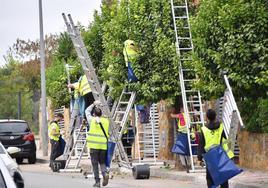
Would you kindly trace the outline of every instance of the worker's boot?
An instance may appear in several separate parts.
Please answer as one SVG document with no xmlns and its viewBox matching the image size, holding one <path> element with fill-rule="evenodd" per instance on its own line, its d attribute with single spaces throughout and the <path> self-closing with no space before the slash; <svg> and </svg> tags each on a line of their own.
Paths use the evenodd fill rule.
<svg viewBox="0 0 268 188">
<path fill-rule="evenodd" d="M 101 187 L 100 184 L 100 182 L 96 182 L 93 186 L 94 187 Z"/>
<path fill-rule="evenodd" d="M 103 177 L 103 179 L 102 186 L 106 186 L 108 184 L 109 178 L 109 174 L 106 173 Z"/>
</svg>

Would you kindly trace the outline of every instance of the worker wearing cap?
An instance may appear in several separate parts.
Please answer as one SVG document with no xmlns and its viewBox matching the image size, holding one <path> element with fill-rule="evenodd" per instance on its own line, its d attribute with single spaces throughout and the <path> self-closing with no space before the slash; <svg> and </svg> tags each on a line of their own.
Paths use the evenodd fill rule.
<svg viewBox="0 0 268 188">
<path fill-rule="evenodd" d="M 202 162 L 203 157 L 202 155 L 207 152 L 213 147 L 214 147 L 221 144 L 223 148 L 226 152 L 228 156 L 230 159 L 234 157 L 234 155 L 232 151 L 228 149 L 228 145 L 226 141 L 226 135 L 225 135 L 222 123 L 216 121 L 216 113 L 213 109 L 209 109 L 206 113 L 208 124 L 205 126 L 201 128 L 201 130 L 200 141 L 198 151 L 198 160 Z M 214 184 L 211 176 L 207 168 L 206 170 L 206 174 L 207 184 L 208 188 L 212 188 Z M 221 184 L 221 188 L 229 188 L 228 181 Z"/>
<path fill-rule="evenodd" d="M 61 134 L 60 133 L 60 127 L 58 123 L 63 119 L 63 115 L 60 113 L 54 115 L 54 120 L 49 124 L 48 129 L 48 135 L 50 139 L 51 146 L 50 161 L 50 167 L 52 167 L 52 163 L 55 159 L 61 155 L 60 140 L 59 142 Z"/>
<path fill-rule="evenodd" d="M 102 111 L 100 108 L 100 101 L 96 101 L 86 109 L 86 117 L 89 125 L 89 130 L 87 136 L 87 146 L 90 150 L 91 164 L 92 164 L 95 181 L 95 183 L 92 187 L 100 187 L 99 169 L 99 165 L 100 165 L 101 171 L 103 177 L 103 181 L 102 185 L 105 186 L 108 184 L 109 177 L 107 173 L 106 166 L 107 143 L 109 138 L 109 122 L 108 118 L 102 116 Z"/>
<path fill-rule="evenodd" d="M 138 51 L 134 41 L 132 40 L 126 40 L 124 43 L 124 47 L 123 52 L 126 65 L 126 66 L 128 69 L 128 81 L 131 82 L 136 82 L 138 80 L 133 70 L 133 63 L 137 63 Z"/>
</svg>

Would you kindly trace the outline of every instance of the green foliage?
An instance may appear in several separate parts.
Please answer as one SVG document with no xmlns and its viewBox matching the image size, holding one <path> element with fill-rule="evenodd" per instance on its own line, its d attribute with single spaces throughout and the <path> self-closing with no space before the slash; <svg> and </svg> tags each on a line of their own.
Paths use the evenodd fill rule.
<svg viewBox="0 0 268 188">
<path fill-rule="evenodd" d="M 19 63 L 10 57 L 8 60 L 9 63 L 4 66 L 0 68 L 0 119 L 5 119 L 9 118 L 16 119 L 18 118 L 19 104 L 19 92 L 21 96 L 21 115 L 20 119 L 26 120 L 29 124 L 31 128 L 34 132 L 38 132 L 38 126 L 33 123 L 33 109 L 32 92 L 28 90 L 28 85 L 27 87 L 28 82 L 20 75 L 20 69 L 21 67 Z"/>
<path fill-rule="evenodd" d="M 251 100 L 248 99 L 244 101 L 243 102 L 241 106 L 241 112 L 245 121 L 247 122 L 246 127 L 248 131 L 262 133 L 268 133 L 268 120 L 267 116 L 268 112 L 268 99 L 265 99 Z"/>
<path fill-rule="evenodd" d="M 192 18 L 192 31 L 195 48 L 194 62 L 193 65 L 199 76 L 199 81 L 197 85 L 205 96 L 207 98 L 220 96 L 224 88 L 224 83 L 219 73 L 224 70 L 229 72 L 228 73 L 234 93 L 237 99 L 243 99 L 240 103 L 244 122 L 247 126 L 248 130 L 256 132 L 267 132 L 267 117 L 268 71 L 268 6 L 267 1 L 263 0 L 202 0 L 196 16 Z"/>
<path fill-rule="evenodd" d="M 237 96 L 256 97 L 263 97 L 267 89 L 264 83 L 259 81 L 263 76 L 262 71 L 266 71 L 268 68 L 267 60 L 268 62 L 268 7 L 266 1 L 246 0 L 229 0 L 225 1 L 217 0 L 202 0 L 198 13 L 192 20 L 192 28 L 196 54 L 195 63 L 195 67 L 200 77 L 200 89 L 208 95 L 217 95 L 223 88 L 218 86 L 223 84 L 218 73 L 222 70 L 228 71 L 229 76 L 233 82 L 233 86 L 235 86 L 235 92 Z"/>
<path fill-rule="evenodd" d="M 56 58 L 53 62 L 52 66 L 49 67 L 46 72 L 47 84 L 47 93 L 50 98 L 52 102 L 52 106 L 55 108 L 59 108 L 62 106 L 68 106 L 70 101 L 70 96 L 68 95 L 67 82 L 67 77 L 65 72 L 65 68 L 63 62 L 57 59 Z"/>
<path fill-rule="evenodd" d="M 172 28 L 172 22 L 169 2 L 163 1 L 160 2 L 140 0 L 134 1 L 129 1 L 122 1 L 115 7 L 112 19 L 104 25 L 103 42 L 104 51 L 103 60 L 103 67 L 102 74 L 105 80 L 109 80 L 108 83 L 114 88 L 113 95 L 120 93 L 126 82 L 127 72 L 123 56 L 123 42 L 128 39 L 134 40 L 138 44 L 139 52 L 139 60 L 133 63 L 134 72 L 140 81 L 131 85 L 131 87 L 137 91 L 138 95 L 137 102 L 142 102 L 142 103 L 159 101 L 159 100 L 173 97 L 179 92 L 178 73 L 178 69 L 174 41 L 174 32 Z M 106 70 L 108 67 L 112 69 L 108 74 Z"/>
</svg>

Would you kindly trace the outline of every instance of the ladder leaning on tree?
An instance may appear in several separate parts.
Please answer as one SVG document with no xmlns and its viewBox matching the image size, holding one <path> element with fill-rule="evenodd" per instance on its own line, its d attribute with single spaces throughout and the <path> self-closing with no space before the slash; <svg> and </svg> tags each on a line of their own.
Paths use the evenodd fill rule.
<svg viewBox="0 0 268 188">
<path fill-rule="evenodd" d="M 94 99 L 100 101 L 102 105 L 102 110 L 104 115 L 108 117 L 110 121 L 110 127 L 109 134 L 111 140 L 116 142 L 116 153 L 118 157 L 120 165 L 126 167 L 131 168 L 127 155 L 124 150 L 121 140 L 122 132 L 125 128 L 126 124 L 126 120 L 130 110 L 134 102 L 136 94 L 135 92 L 122 92 L 122 95 L 129 95 L 127 102 L 124 96 L 121 101 L 119 99 L 118 105 L 127 105 L 122 107 L 118 107 L 114 114 L 115 114 L 114 119 L 110 111 L 108 105 L 102 90 L 97 76 L 94 68 L 82 39 L 80 32 L 78 27 L 74 25 L 73 21 L 70 14 L 68 16 L 68 20 L 64 13 L 63 18 L 67 27 L 68 34 L 71 38 L 76 51 L 84 72 L 87 78 L 89 84 L 91 88 Z M 121 114 L 122 119 L 117 120 L 117 123 L 115 118 L 118 118 L 119 114 Z"/>
<path fill-rule="evenodd" d="M 201 96 L 199 91 L 193 88 L 193 85 L 196 80 L 195 70 L 186 67 L 192 60 L 191 55 L 193 51 L 193 45 L 191 32 L 190 28 L 188 7 L 187 0 L 171 0 L 172 17 L 173 17 L 175 35 L 176 39 L 176 51 L 179 58 L 179 72 L 180 84 L 184 110 L 186 118 L 187 131 L 189 148 L 190 158 L 190 172 L 194 172 L 198 171 L 195 164 L 193 159 L 196 155 L 193 154 L 193 148 L 199 146 L 196 144 L 192 144 L 190 137 L 190 129 L 194 126 L 200 125 L 204 126 L 204 121 L 202 105 Z M 195 109 L 190 108 L 194 106 Z"/>
</svg>

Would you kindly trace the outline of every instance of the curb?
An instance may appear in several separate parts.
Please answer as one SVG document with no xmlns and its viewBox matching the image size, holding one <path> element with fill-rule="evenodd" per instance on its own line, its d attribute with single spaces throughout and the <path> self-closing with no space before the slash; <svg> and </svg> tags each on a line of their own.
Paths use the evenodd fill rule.
<svg viewBox="0 0 268 188">
<path fill-rule="evenodd" d="M 187 173 L 183 171 L 179 171 L 163 169 L 155 168 L 151 168 L 150 171 L 151 176 L 154 177 L 165 179 L 176 180 L 181 181 L 185 181 L 192 182 L 192 183 L 204 186 L 206 186 L 206 180 L 205 173 Z M 229 183 L 230 187 L 233 188 L 262 188 L 268 186 L 268 184 L 262 184 L 258 182 L 247 183 L 245 182 L 238 182 L 234 180 L 230 180 Z"/>
</svg>

